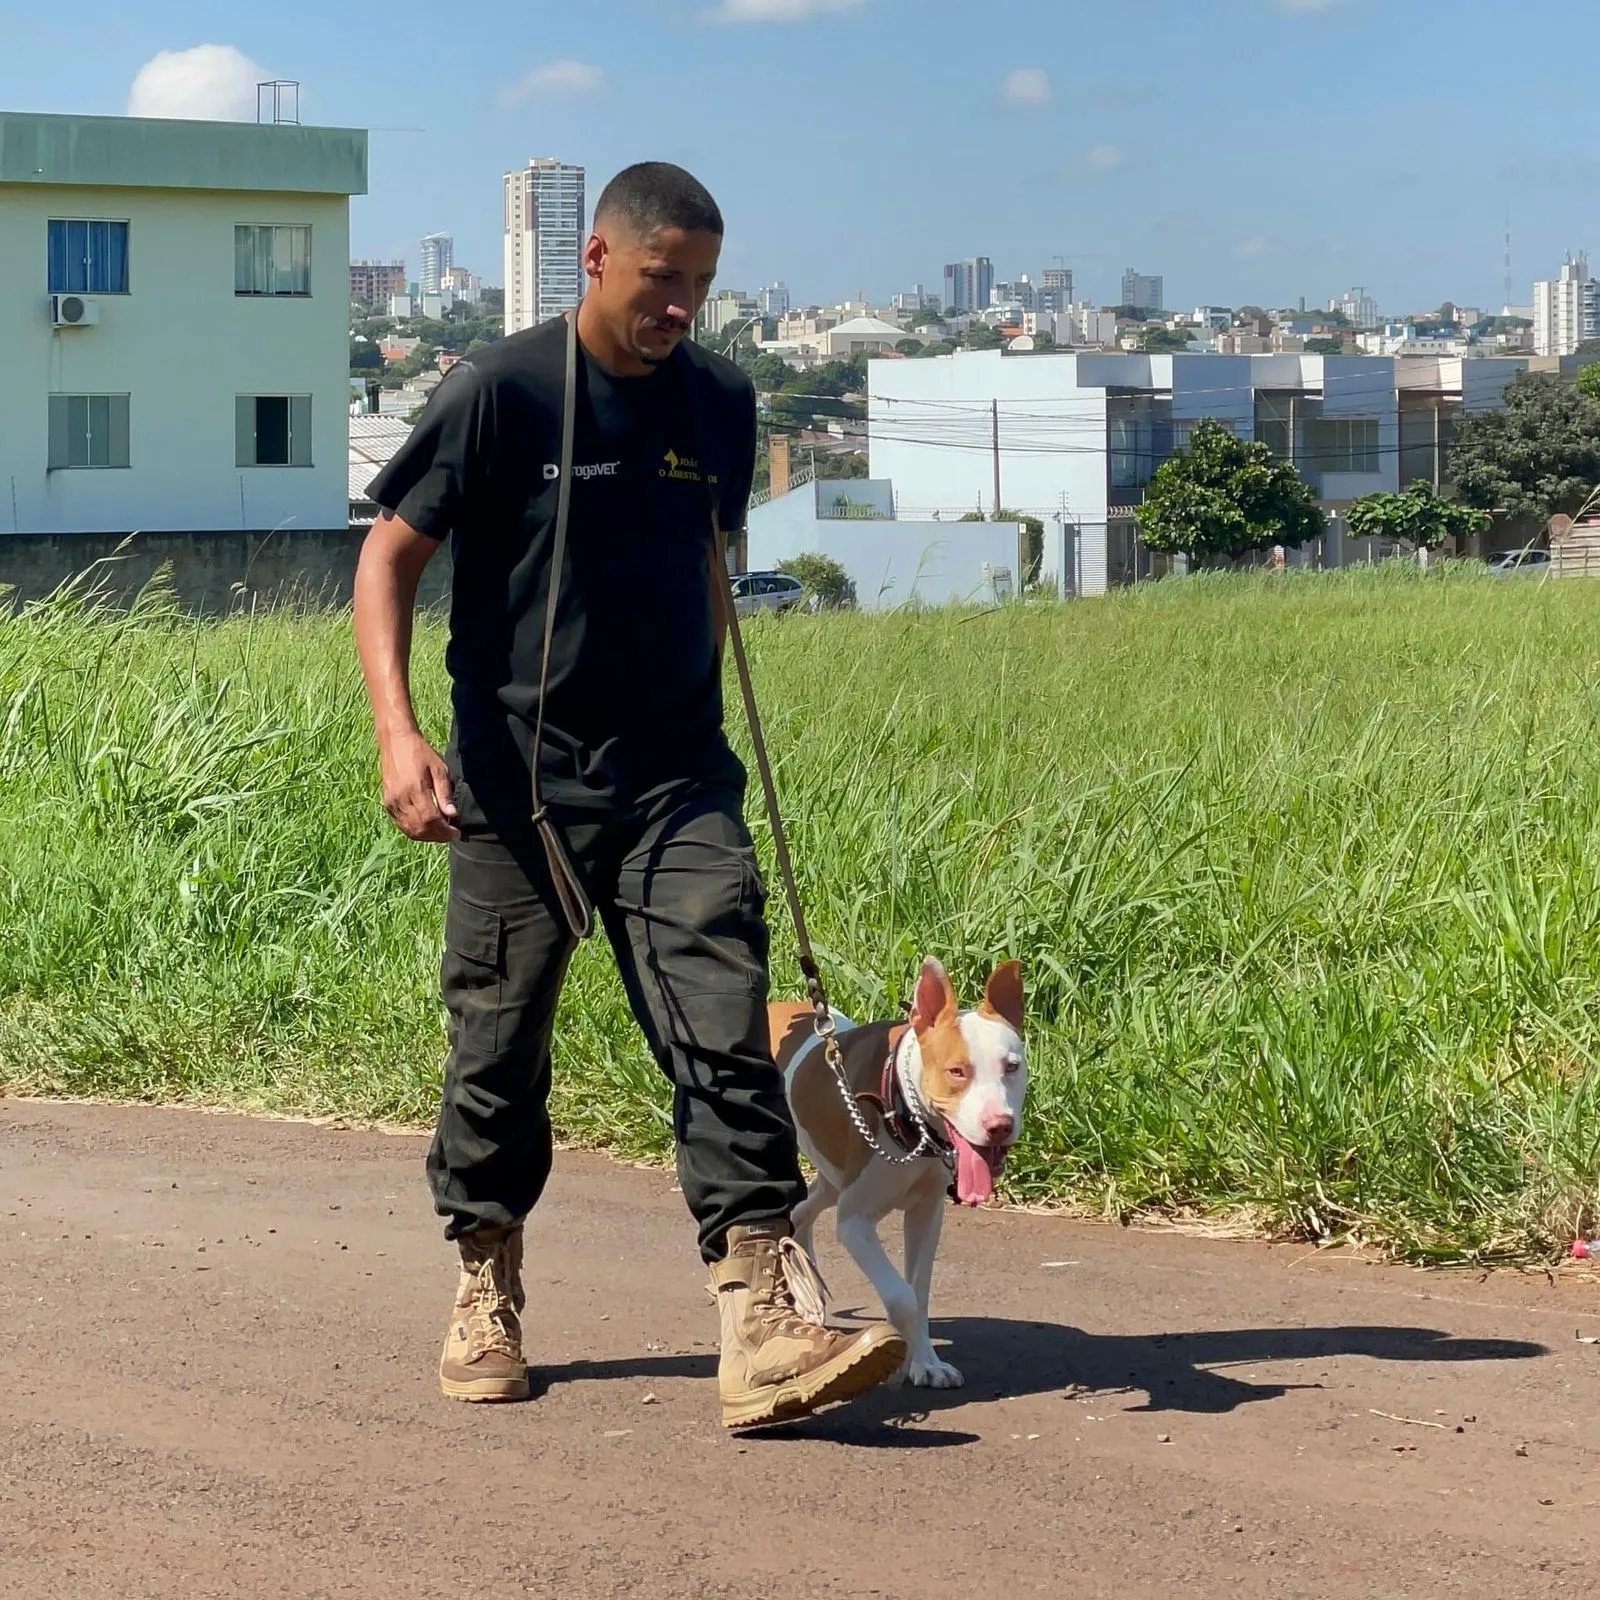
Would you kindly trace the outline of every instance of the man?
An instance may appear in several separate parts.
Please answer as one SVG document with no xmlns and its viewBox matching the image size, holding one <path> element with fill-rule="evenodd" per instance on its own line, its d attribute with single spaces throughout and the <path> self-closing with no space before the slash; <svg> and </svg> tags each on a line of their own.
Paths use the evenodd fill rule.
<svg viewBox="0 0 1600 1600">
<path fill-rule="evenodd" d="M 434 1202 L 461 1254 L 461 1277 L 439 1373 L 445 1395 L 464 1400 L 519 1400 L 529 1393 L 521 1341 L 523 1223 L 550 1173 L 550 1034 L 575 934 L 535 826 L 534 784 L 617 959 L 634 1016 L 674 1090 L 678 1169 L 720 1309 L 722 1417 L 730 1427 L 793 1417 L 871 1388 L 900 1365 L 905 1345 L 884 1326 L 851 1335 L 823 1327 L 813 1268 L 792 1239 L 789 1215 L 804 1193 L 793 1129 L 766 1036 L 767 898 L 742 812 L 745 774 L 723 734 L 720 605 L 729 588 L 714 555 L 712 523 L 741 528 L 754 469 L 754 391 L 735 366 L 684 340 L 713 282 L 724 222 L 710 194 L 682 168 L 650 162 L 623 171 L 602 193 L 583 259 L 590 286 L 577 312 L 577 379 L 571 475 L 561 483 L 567 319 L 512 336 L 454 368 L 370 493 L 384 512 L 364 544 L 356 581 L 355 632 L 377 726 L 385 809 L 411 839 L 450 843 L 450 882 L 441 977 L 451 1036 L 440 1119 L 427 1161 Z M 413 714 L 408 673 L 413 608 L 420 574 L 446 535 L 455 560 L 449 648 L 455 722 L 446 759 L 429 746 Z M 563 486 L 571 493 L 568 537 L 560 571 L 552 570 L 555 513 Z M 538 749 L 547 596 L 559 585 Z"/>
</svg>

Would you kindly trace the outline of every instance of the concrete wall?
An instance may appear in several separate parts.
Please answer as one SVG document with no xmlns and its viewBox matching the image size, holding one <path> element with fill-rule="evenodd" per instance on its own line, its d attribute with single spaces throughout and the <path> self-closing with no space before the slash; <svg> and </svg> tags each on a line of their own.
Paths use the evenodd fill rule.
<svg viewBox="0 0 1600 1600">
<path fill-rule="evenodd" d="M 781 561 L 805 553 L 822 553 L 841 563 L 855 584 L 859 605 L 866 610 L 889 609 L 913 600 L 930 605 L 991 602 L 994 597 L 983 567 L 1010 569 L 1014 589 L 1017 580 L 1018 524 L 973 523 L 894 520 L 841 520 L 817 518 L 809 495 L 800 491 L 780 498 L 750 513 L 747 566 L 751 571 L 775 568 Z"/>
<path fill-rule="evenodd" d="M 129 539 L 113 534 L 0 536 L 0 613 L 50 594 L 66 581 L 91 571 L 93 579 L 117 603 L 127 605 L 162 565 L 170 563 L 172 584 L 183 608 L 200 615 L 214 615 L 258 605 L 303 603 L 341 606 L 351 601 L 356 560 L 367 529 L 344 526 L 323 530 L 289 529 L 267 534 L 231 532 L 169 534 L 143 533 Z M 446 544 L 426 569 L 419 592 L 419 605 L 437 605 L 448 598 L 451 572 L 450 550 Z"/>
<path fill-rule="evenodd" d="M 92 187 L 0 184 L 0 534 L 344 527 L 347 520 L 348 322 L 348 200 L 344 195 Z M 47 287 L 47 221 L 52 218 L 129 220 L 129 294 L 97 295 L 101 325 L 56 331 L 50 326 Z M 128 394 L 131 467 L 48 471 L 48 397 L 52 392 Z M 234 226 L 246 224 L 310 224 L 312 292 L 309 298 L 238 297 L 234 292 Z M 236 464 L 235 396 L 309 393 L 312 397 L 312 466 L 239 468 Z"/>
<path fill-rule="evenodd" d="M 998 400 L 1003 508 L 1045 518 L 1065 509 L 1074 516 L 1104 521 L 1107 501 L 1106 410 L 1104 388 L 1079 387 L 1078 368 L 1094 358 L 1060 354 L 1007 357 L 997 352 L 961 352 L 946 358 L 869 363 L 869 456 L 871 477 L 894 480 L 903 516 L 952 518 L 977 508 L 993 512 L 994 484 L 991 401 Z"/>
</svg>

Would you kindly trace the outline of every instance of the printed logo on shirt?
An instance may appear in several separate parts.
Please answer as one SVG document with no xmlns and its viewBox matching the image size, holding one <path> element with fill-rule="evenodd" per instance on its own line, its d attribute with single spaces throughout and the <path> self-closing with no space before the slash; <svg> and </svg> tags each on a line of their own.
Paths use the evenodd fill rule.
<svg viewBox="0 0 1600 1600">
<path fill-rule="evenodd" d="M 703 480 L 697 458 L 679 455 L 675 450 L 669 449 L 663 457 L 664 465 L 657 475 L 666 480 L 699 483 L 703 481 L 715 485 L 718 481 L 715 475 L 707 475 Z"/>
<path fill-rule="evenodd" d="M 586 464 L 574 463 L 572 473 L 575 480 L 583 481 L 603 477 L 616 477 L 620 475 L 622 461 L 615 461 Z M 560 466 L 553 463 L 545 463 L 542 469 L 543 478 L 547 482 L 557 481 L 560 477 Z"/>
</svg>

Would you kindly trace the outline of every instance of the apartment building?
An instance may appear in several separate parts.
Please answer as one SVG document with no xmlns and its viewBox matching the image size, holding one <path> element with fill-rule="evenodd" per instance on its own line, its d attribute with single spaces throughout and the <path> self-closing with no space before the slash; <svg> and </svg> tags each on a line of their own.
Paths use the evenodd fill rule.
<svg viewBox="0 0 1600 1600">
<path fill-rule="evenodd" d="M 504 279 L 505 283 L 504 328 L 507 335 L 537 325 L 574 308 L 583 297 L 585 280 L 581 257 L 585 238 L 585 169 L 550 158 L 532 158 L 525 168 L 504 176 Z"/>
<path fill-rule="evenodd" d="M 359 259 L 349 264 L 351 299 L 375 306 L 385 304 L 392 295 L 405 295 L 408 283 L 405 261 L 401 260 L 385 262 Z"/>
<path fill-rule="evenodd" d="M 1089 531 L 1111 573 L 1134 576 L 1132 515 L 1160 464 L 1184 447 L 1197 421 L 1215 417 L 1245 439 L 1262 441 L 1294 465 L 1318 495 L 1331 523 L 1323 563 L 1338 566 L 1346 557 L 1337 514 L 1353 500 L 1371 492 L 1398 489 L 1420 478 L 1442 486 L 1455 420 L 1465 411 L 1497 407 L 1510 377 L 1530 364 L 1526 358 L 1330 357 L 1300 354 L 1186 355 L 989 351 L 910 361 L 873 361 L 868 368 L 870 477 L 890 480 L 906 514 L 953 519 L 975 509 L 993 512 L 997 443 L 1002 506 Z"/>
<path fill-rule="evenodd" d="M 354 129 L 0 113 L 0 433 L 0 533 L 342 529 L 347 523 L 349 196 L 367 191 L 367 134 Z"/>
</svg>

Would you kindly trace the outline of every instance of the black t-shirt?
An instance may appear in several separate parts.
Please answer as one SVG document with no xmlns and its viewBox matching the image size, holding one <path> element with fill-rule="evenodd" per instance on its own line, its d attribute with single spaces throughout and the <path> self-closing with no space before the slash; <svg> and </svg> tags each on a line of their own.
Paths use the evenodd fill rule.
<svg viewBox="0 0 1600 1600">
<path fill-rule="evenodd" d="M 727 535 L 742 526 L 755 465 L 754 389 L 735 365 L 686 341 L 662 367 L 645 377 L 618 377 L 580 350 L 570 514 L 552 652 L 540 779 L 551 806 L 587 810 L 623 808 L 658 786 L 682 779 L 744 779 L 725 738 L 711 583 L 713 502 Z M 536 714 L 559 470 L 566 331 L 558 319 L 505 339 L 452 370 L 437 388 L 408 441 L 371 486 L 371 499 L 432 538 L 451 536 L 454 572 L 448 651 L 455 719 L 448 762 L 467 792 L 457 796 L 464 823 L 506 831 L 531 814 L 529 763 Z"/>
</svg>

